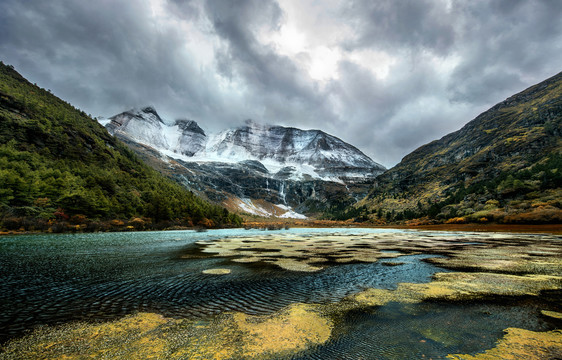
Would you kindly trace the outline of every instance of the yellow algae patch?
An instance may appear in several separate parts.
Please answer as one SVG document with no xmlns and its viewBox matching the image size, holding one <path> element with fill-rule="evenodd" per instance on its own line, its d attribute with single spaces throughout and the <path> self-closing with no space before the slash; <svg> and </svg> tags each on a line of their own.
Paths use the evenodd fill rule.
<svg viewBox="0 0 562 360">
<path fill-rule="evenodd" d="M 252 263 L 275 259 L 289 258 L 296 262 L 310 263 L 311 258 L 326 258 L 325 266 L 336 263 L 363 262 L 374 262 L 381 258 L 391 258 L 409 254 L 429 253 L 445 255 L 449 258 L 437 258 L 430 260 L 437 265 L 458 269 L 469 268 L 482 270 L 515 273 L 535 273 L 556 275 L 562 273 L 562 250 L 557 237 L 544 235 L 539 238 L 532 235 L 471 233 L 388 232 L 390 233 L 354 234 L 343 233 L 307 235 L 301 234 L 269 234 L 247 237 L 233 237 L 196 242 L 203 254 L 219 257 L 236 257 L 231 261 Z M 303 271 L 312 271 L 308 266 L 302 266 Z M 397 253 L 389 253 L 383 251 L 397 251 Z M 297 266 L 291 266 L 294 271 Z"/>
<path fill-rule="evenodd" d="M 333 326 L 332 321 L 320 315 L 314 305 L 296 304 L 291 306 L 279 314 L 265 319 L 240 313 L 234 314 L 233 320 L 240 331 L 245 334 L 244 341 L 242 345 L 244 356 L 262 358 L 263 355 L 304 350 L 311 345 L 322 344 L 329 339 Z"/>
<path fill-rule="evenodd" d="M 246 257 L 242 258 L 232 259 L 233 262 L 242 263 L 253 263 L 263 261 L 263 258 L 257 257 Z"/>
<path fill-rule="evenodd" d="M 98 324 L 77 323 L 53 327 L 44 327 L 25 337 L 11 341 L 1 350 L 0 359 L 79 359 L 92 358 L 127 359 L 260 359 L 275 358 L 304 350 L 312 346 L 326 342 L 332 333 L 333 321 L 321 314 L 322 306 L 298 303 L 290 306 L 269 316 L 252 316 L 237 312 L 222 314 L 209 321 L 182 320 L 165 318 L 157 314 L 141 313 L 110 322 Z"/>
<path fill-rule="evenodd" d="M 311 265 L 306 262 L 293 259 L 280 258 L 274 261 L 266 261 L 276 265 L 286 270 L 306 272 L 313 272 L 318 271 L 322 269 L 322 267 L 314 266 Z"/>
<path fill-rule="evenodd" d="M 421 301 L 421 297 L 413 293 L 409 293 L 399 290 L 401 289 L 393 290 L 377 289 L 371 288 L 346 298 L 356 302 L 361 306 L 382 306 L 390 302 L 415 303 Z"/>
<path fill-rule="evenodd" d="M 342 234 L 309 236 L 296 234 L 277 234 L 251 237 L 235 237 L 196 242 L 202 247 L 201 252 L 218 257 L 234 257 L 233 262 L 244 263 L 267 262 L 278 266 L 283 269 L 295 271 L 319 271 L 326 266 L 311 266 L 312 263 L 327 265 L 331 263 L 374 262 L 381 258 L 392 258 L 404 255 L 400 253 L 382 253 L 379 248 L 384 242 L 388 242 L 393 237 L 388 234 L 379 234 L 367 240 L 359 235 Z"/>
<path fill-rule="evenodd" d="M 203 274 L 218 275 L 224 275 L 229 274 L 231 273 L 231 269 L 219 268 L 216 268 L 212 269 L 207 269 L 202 271 Z"/>
<path fill-rule="evenodd" d="M 175 353 L 173 358 L 199 359 L 203 360 L 212 359 L 218 360 L 227 359 L 268 359 L 277 358 L 304 350 L 312 346 L 324 343 L 330 338 L 334 324 L 333 321 L 321 314 L 322 306 L 303 304 L 298 303 L 290 306 L 272 315 L 266 316 L 253 316 L 238 312 L 220 315 L 211 323 L 191 334 L 189 343 Z"/>
<path fill-rule="evenodd" d="M 453 290 L 455 293 L 447 298 L 452 298 L 461 299 L 467 297 L 479 297 L 489 295 L 516 296 L 527 295 L 539 295 L 540 291 L 559 289 L 562 285 L 562 277 L 558 276 L 542 275 L 517 275 L 486 273 L 438 273 L 433 276 L 435 280 L 428 284 L 412 284 L 413 287 L 418 286 L 429 285 L 428 290 L 424 291 L 425 297 L 440 297 L 438 296 L 432 296 L 431 291 L 435 291 L 434 288 L 441 288 Z"/>
<path fill-rule="evenodd" d="M 505 335 L 497 344 L 494 348 L 483 353 L 474 355 L 460 354 L 448 355 L 447 358 L 455 360 L 518 360 L 523 359 L 527 360 L 542 359 L 555 359 L 562 358 L 562 330 L 555 330 L 547 332 L 537 332 L 515 328 L 508 328 Z"/>
<path fill-rule="evenodd" d="M 562 319 L 562 313 L 553 311 L 541 310 L 541 313 L 546 316 L 558 319 Z"/>
<path fill-rule="evenodd" d="M 542 246 L 538 243 L 529 242 L 526 246 L 519 246 L 505 245 L 493 248 L 488 247 L 471 249 L 467 248 L 449 252 L 450 258 L 435 258 L 431 260 L 434 264 L 451 268 L 471 268 L 488 271 L 495 271 L 515 273 L 524 273 L 547 274 L 557 275 L 562 273 L 562 248 Z"/>
<path fill-rule="evenodd" d="M 5 353 L 0 354 L 0 358 L 45 359 L 55 359 L 64 358 L 68 359 L 103 358 L 122 359 L 133 358 L 156 359 L 164 350 L 166 342 L 151 332 L 166 323 L 166 319 L 160 315 L 148 313 L 140 313 L 133 316 L 129 316 L 117 321 L 99 324 L 93 324 L 77 323 L 54 328 L 43 328 L 37 331 L 30 336 L 10 342 L 4 349 Z"/>
<path fill-rule="evenodd" d="M 543 275 L 529 275 L 523 276 L 503 274 L 483 273 L 438 273 L 434 275 L 434 282 L 417 284 L 409 283 L 399 283 L 396 290 L 368 289 L 347 298 L 365 306 L 380 306 L 392 301 L 407 303 L 420 302 L 426 300 L 458 300 L 482 298 L 491 295 L 511 296 L 532 295 L 539 295 L 540 291 L 559 289 L 562 285 L 562 277 Z"/>
</svg>

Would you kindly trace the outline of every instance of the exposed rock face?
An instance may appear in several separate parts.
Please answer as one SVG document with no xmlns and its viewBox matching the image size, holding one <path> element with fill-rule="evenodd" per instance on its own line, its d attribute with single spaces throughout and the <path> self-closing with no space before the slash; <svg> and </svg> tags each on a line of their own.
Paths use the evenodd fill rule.
<svg viewBox="0 0 562 360">
<path fill-rule="evenodd" d="M 194 120 L 186 120 L 180 119 L 182 120 L 176 120 L 175 124 L 179 129 L 181 131 L 177 145 L 174 151 L 181 154 L 188 156 L 192 156 L 204 150 L 207 138 L 205 133 Z"/>
<path fill-rule="evenodd" d="M 152 144 L 156 147 L 161 148 L 169 148 L 168 143 L 163 132 L 165 125 L 160 117 L 154 108 L 149 106 L 142 109 L 133 109 L 114 116 L 110 118 L 111 122 L 105 126 L 112 135 L 118 134 L 126 136 L 138 142 L 145 144 Z"/>
<path fill-rule="evenodd" d="M 369 182 L 386 169 L 375 162 L 356 148 L 335 137 L 318 130 L 303 130 L 278 126 L 261 125 L 249 120 L 245 126 L 227 130 L 215 135 L 208 136 L 194 120 L 178 120 L 168 127 L 151 107 L 139 111 L 129 111 L 112 117 L 107 127 L 113 134 L 117 135 L 154 167 L 172 177 L 190 189 L 211 200 L 228 206 L 237 203 L 247 212 L 252 212 L 253 201 L 260 201 L 262 207 L 254 212 L 260 214 L 273 212 L 264 208 L 280 205 L 281 209 L 293 209 L 307 213 L 316 213 L 341 202 L 353 202 L 366 195 Z"/>
</svg>

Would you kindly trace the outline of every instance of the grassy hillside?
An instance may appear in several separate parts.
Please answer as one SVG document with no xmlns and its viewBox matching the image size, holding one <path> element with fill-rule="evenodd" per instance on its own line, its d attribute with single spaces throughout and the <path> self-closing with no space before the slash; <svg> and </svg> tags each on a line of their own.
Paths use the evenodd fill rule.
<svg viewBox="0 0 562 360">
<path fill-rule="evenodd" d="M 11 67 L 0 63 L 0 227 L 8 229 L 39 229 L 64 230 L 70 228 L 91 230 L 162 227 L 176 225 L 227 226 L 240 224 L 241 219 L 220 207 L 208 204 L 172 181 L 164 177 L 141 162 L 127 147 L 107 133 L 105 129 L 89 116 L 53 95 L 48 91 L 31 84 Z"/>
<path fill-rule="evenodd" d="M 555 223 L 562 223 L 562 73 L 509 98 L 483 113 L 459 130 L 419 148 L 407 156 L 396 166 L 379 177 L 367 197 L 353 208 L 339 214 L 339 218 L 352 217 L 379 222 L 412 220 L 451 222 Z"/>
</svg>

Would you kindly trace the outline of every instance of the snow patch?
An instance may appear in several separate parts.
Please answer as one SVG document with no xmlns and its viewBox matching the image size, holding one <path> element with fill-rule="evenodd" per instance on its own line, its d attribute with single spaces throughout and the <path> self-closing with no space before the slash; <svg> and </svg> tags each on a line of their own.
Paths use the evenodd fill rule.
<svg viewBox="0 0 562 360">
<path fill-rule="evenodd" d="M 175 149 L 178 147 L 180 139 L 181 134 L 181 130 L 180 130 L 178 125 L 168 126 L 169 125 L 165 125 L 163 126 L 162 127 L 162 134 L 164 138 L 169 146 L 170 149 Z"/>
<path fill-rule="evenodd" d="M 236 204 L 241 210 L 254 215 L 262 216 L 266 217 L 270 217 L 273 215 L 272 214 L 262 207 L 253 203 L 254 202 L 250 199 L 236 199 L 240 201 Z"/>
<path fill-rule="evenodd" d="M 98 123 L 99 123 L 104 127 L 112 121 L 109 119 L 103 118 L 99 117 L 101 118 L 97 118 Z"/>
<path fill-rule="evenodd" d="M 302 219 L 307 219 L 307 217 L 305 215 L 295 212 L 292 208 L 285 205 L 283 205 L 279 204 L 275 206 L 287 211 L 285 213 L 277 217 L 281 218 L 285 218 Z"/>
</svg>

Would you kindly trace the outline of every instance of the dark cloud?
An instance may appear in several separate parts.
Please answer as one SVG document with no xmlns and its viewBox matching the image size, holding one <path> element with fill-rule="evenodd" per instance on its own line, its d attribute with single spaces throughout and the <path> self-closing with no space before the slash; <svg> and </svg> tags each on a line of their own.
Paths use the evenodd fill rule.
<svg viewBox="0 0 562 360">
<path fill-rule="evenodd" d="M 13 65 L 27 78 L 95 116 L 109 116 L 131 107 L 153 104 L 167 118 L 186 117 L 197 120 L 208 131 L 240 124 L 245 119 L 325 130 L 353 144 L 378 161 L 390 167 L 413 149 L 458 128 L 492 105 L 515 93 L 560 71 L 562 52 L 562 1 L 535 1 L 387 0 L 323 1 L 321 6 L 309 0 L 149 0 L 132 2 L 127 0 L 72 1 L 66 0 L 2 0 L 0 6 L 0 59 Z M 276 40 L 291 25 L 303 38 L 287 38 L 285 46 Z M 312 67 L 331 63 L 336 66 L 322 70 L 322 79 L 312 76 Z M 304 42 L 293 50 L 282 48 Z M 325 52 L 329 50 L 334 58 L 323 58 Z"/>
<path fill-rule="evenodd" d="M 172 28 L 158 28 L 145 2 L 107 1 L 91 2 L 55 0 L 46 2 L 40 0 L 23 2 L 7 0 L 0 5 L 2 33 L 7 35 L 0 40 L 0 48 L 7 57 L 5 61 L 14 63 L 25 75 L 44 86 L 52 88 L 57 95 L 94 114 L 108 116 L 128 108 L 149 103 L 173 113 L 181 108 L 185 112 L 210 116 L 217 111 L 205 112 L 209 105 L 220 108 L 220 102 L 213 98 L 214 87 L 201 71 L 184 58 L 184 54 L 180 52 L 185 35 Z"/>
<path fill-rule="evenodd" d="M 561 70 L 559 59 L 562 53 L 562 23 L 560 19 L 562 12 L 562 1 L 495 1 L 487 3 L 467 2 L 458 2 L 455 17 L 463 20 L 459 25 L 458 31 L 461 42 L 457 47 L 461 61 L 452 74 L 449 83 L 449 95 L 451 100 L 479 104 L 488 104 L 492 101 L 497 101 L 510 95 L 515 91 L 554 74 Z"/>
<path fill-rule="evenodd" d="M 233 2 L 229 0 L 206 2 L 206 12 L 213 25 L 216 32 L 225 43 L 217 53 L 217 70 L 229 80 L 241 83 L 247 88 L 246 97 L 263 110 L 253 113 L 263 121 L 292 123 L 297 125 L 314 127 L 320 117 L 324 121 L 335 116 L 326 108 L 324 96 L 315 89 L 307 74 L 288 57 L 276 53 L 273 47 L 262 44 L 257 38 L 260 33 L 278 30 L 284 15 L 276 1 L 248 0 Z"/>
<path fill-rule="evenodd" d="M 345 46 L 375 47 L 395 50 L 399 48 L 406 48 L 414 51 L 427 50 L 446 55 L 454 43 L 455 37 L 453 22 L 455 21 L 440 1 L 422 0 L 408 0 L 404 1 L 384 0 L 375 1 L 367 0 L 356 0 L 350 2 L 345 8 L 343 13 L 348 17 L 358 33 L 357 40 Z"/>
</svg>

